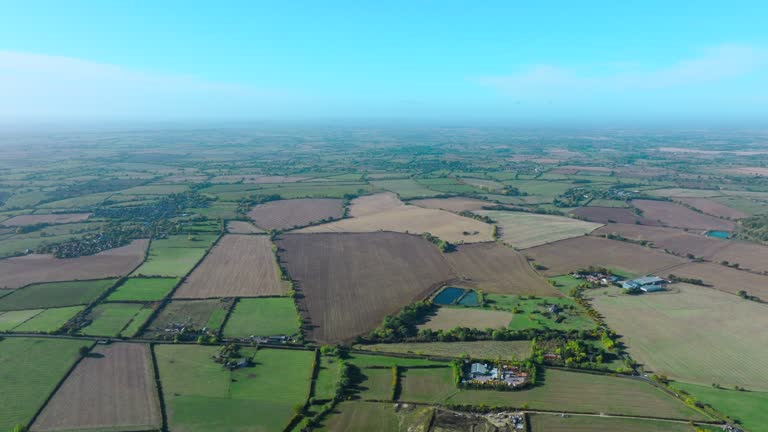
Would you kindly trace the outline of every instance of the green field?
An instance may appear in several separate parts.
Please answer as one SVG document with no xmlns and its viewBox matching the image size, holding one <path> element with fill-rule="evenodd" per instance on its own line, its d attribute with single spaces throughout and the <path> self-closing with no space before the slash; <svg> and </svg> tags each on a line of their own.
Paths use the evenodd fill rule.
<svg viewBox="0 0 768 432">
<path fill-rule="evenodd" d="M 571 290 L 579 285 L 583 283 L 583 280 L 578 279 L 570 275 L 562 275 L 560 276 L 552 277 L 548 279 L 550 281 L 555 284 L 553 286 L 561 292 L 566 295 L 570 295 Z"/>
<path fill-rule="evenodd" d="M 318 400 L 329 400 L 334 398 L 336 393 L 336 389 L 340 379 L 341 368 L 341 364 L 338 358 L 333 356 L 321 356 L 318 368 L 317 377 L 314 384 L 314 392 L 313 397 Z"/>
<path fill-rule="evenodd" d="M 170 236 L 166 239 L 152 241 L 146 261 L 137 269 L 133 272 L 132 276 L 158 276 L 181 277 L 186 275 L 206 253 L 207 249 L 217 237 L 216 235 L 205 235 L 199 234 L 192 236 L 182 235 Z"/>
<path fill-rule="evenodd" d="M 43 311 L 43 309 L 30 309 L 26 310 L 0 312 L 0 331 L 10 331 L 21 324 L 37 315 Z"/>
<path fill-rule="evenodd" d="M 106 301 L 155 301 L 163 299 L 176 285 L 180 279 L 176 278 L 129 278 L 107 297 Z"/>
<path fill-rule="evenodd" d="M 281 431 L 288 423 L 293 414 L 294 406 L 302 404 L 306 401 L 310 387 L 311 369 L 314 354 L 310 351 L 263 349 L 259 350 L 243 348 L 242 355 L 254 356 L 254 366 L 230 371 L 210 359 L 218 351 L 217 347 L 186 345 L 156 345 L 155 350 L 170 429 L 190 432 L 218 430 L 237 431 Z"/>
<path fill-rule="evenodd" d="M 356 388 L 356 392 L 358 397 L 364 400 L 391 400 L 393 391 L 393 376 L 391 368 L 361 368 L 356 372 L 359 372 L 359 377 L 360 381 Z"/>
<path fill-rule="evenodd" d="M 91 345 L 90 341 L 32 338 L 8 338 L 0 341 L 0 381 L 2 388 L 0 395 L 0 430 L 9 431 L 16 425 L 27 425 L 79 356 L 78 349 L 84 345 Z"/>
<path fill-rule="evenodd" d="M 411 179 L 396 179 L 394 180 L 379 180 L 371 182 L 375 188 L 391 191 L 399 195 L 399 197 L 403 199 L 433 196 L 441 194 L 441 192 L 431 190 Z"/>
<path fill-rule="evenodd" d="M 495 310 L 501 310 L 513 312 L 513 316 L 508 328 L 516 330 L 535 328 L 540 329 L 575 330 L 588 330 L 596 327 L 595 322 L 585 315 L 584 309 L 569 298 L 557 297 L 542 297 L 487 294 L 485 307 Z M 557 314 L 550 313 L 548 307 L 555 306 L 560 310 Z"/>
<path fill-rule="evenodd" d="M 559 195 L 561 195 L 574 186 L 569 182 L 560 182 L 541 180 L 512 180 L 508 181 L 505 181 L 504 184 L 517 188 L 522 192 L 537 196 L 542 197 L 550 201 Z"/>
<path fill-rule="evenodd" d="M 402 367 L 417 366 L 443 366 L 447 364 L 446 362 L 440 362 L 417 358 L 404 358 L 371 354 L 361 354 L 355 353 L 349 355 L 347 362 L 356 366 L 363 368 L 374 366 L 380 366 L 391 367 L 397 365 Z"/>
<path fill-rule="evenodd" d="M 531 427 L 531 432 L 614 432 L 618 431 L 625 432 L 695 432 L 696 428 L 690 424 L 651 420 L 615 418 L 603 418 L 587 416 L 574 416 L 562 417 L 556 414 L 530 414 L 529 419 Z"/>
<path fill-rule="evenodd" d="M 36 315 L 12 330 L 15 332 L 32 332 L 49 333 L 58 330 L 72 318 L 85 308 L 83 306 L 72 306 L 68 307 L 47 309 Z"/>
<path fill-rule="evenodd" d="M 115 283 L 115 279 L 107 279 L 105 280 L 61 282 L 32 285 L 16 290 L 11 294 L 0 298 L 0 311 L 36 308 L 47 308 L 80 305 L 89 303 L 97 298 L 102 293 Z"/>
<path fill-rule="evenodd" d="M 120 336 L 127 337 L 136 337 L 143 324 L 148 320 L 153 313 L 154 309 L 150 307 L 144 307 L 137 312 L 133 317 L 126 327 L 120 332 Z"/>
<path fill-rule="evenodd" d="M 243 338 L 251 336 L 293 335 L 299 332 L 299 317 L 292 298 L 243 298 L 238 300 L 224 328 L 223 336 L 227 338 Z"/>
<path fill-rule="evenodd" d="M 346 401 L 338 405 L 334 412 L 323 420 L 319 431 L 334 432 L 372 431 L 383 432 L 423 431 L 428 429 L 434 408 L 430 407 L 416 406 L 400 407 L 396 410 L 394 404 L 356 401 Z"/>
<path fill-rule="evenodd" d="M 416 368 L 407 368 L 402 372 L 400 401 L 410 402 L 439 403 L 449 398 L 459 391 L 454 382 L 452 367 L 428 368 Z"/>
<path fill-rule="evenodd" d="M 89 317 L 92 321 L 89 325 L 80 329 L 79 333 L 87 335 L 98 336 L 118 336 L 121 332 L 134 318 L 144 308 L 144 304 L 134 303 L 105 303 L 97 306 L 90 312 Z"/>
<path fill-rule="evenodd" d="M 233 299 L 210 299 L 206 300 L 177 300 L 169 302 L 166 306 L 150 324 L 144 334 L 147 337 L 163 338 L 167 336 L 164 330 L 174 324 L 183 324 L 186 326 L 198 329 L 205 327 L 214 332 L 220 329 L 228 311 L 233 303 Z"/>
<path fill-rule="evenodd" d="M 708 386 L 695 385 L 678 382 L 674 382 L 670 385 L 679 390 L 683 390 L 699 401 L 710 405 L 718 411 L 740 421 L 749 432 L 768 432 L 768 427 L 768 392 L 738 391 L 727 389 L 719 389 Z"/>
<path fill-rule="evenodd" d="M 529 357 L 531 353 L 531 341 L 475 341 L 473 342 L 446 342 L 379 344 L 367 345 L 356 345 L 354 349 L 382 352 L 400 353 L 435 356 L 440 357 L 462 357 L 466 355 L 476 359 L 489 359 L 494 360 L 498 357 L 507 360 L 519 360 Z"/>
</svg>

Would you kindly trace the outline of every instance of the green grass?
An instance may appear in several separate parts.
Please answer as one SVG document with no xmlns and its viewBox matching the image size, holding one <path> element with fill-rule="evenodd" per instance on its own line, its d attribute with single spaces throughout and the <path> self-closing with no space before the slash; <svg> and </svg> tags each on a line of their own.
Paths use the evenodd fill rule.
<svg viewBox="0 0 768 432">
<path fill-rule="evenodd" d="M 177 278 L 129 278 L 113 292 L 107 297 L 106 301 L 155 301 L 163 299 L 176 285 L 180 279 Z"/>
<path fill-rule="evenodd" d="M 367 345 L 356 345 L 355 349 L 380 352 L 402 353 L 443 357 L 462 357 L 466 355 L 476 359 L 489 359 L 494 360 L 498 357 L 507 360 L 519 360 L 529 357 L 531 353 L 531 341 L 475 341 L 473 342 L 448 342 L 414 343 L 381 344 Z"/>
<path fill-rule="evenodd" d="M 518 188 L 521 192 L 525 192 L 531 195 L 539 196 L 547 199 L 551 201 L 552 200 L 574 186 L 574 185 L 569 182 L 560 182 L 540 180 L 512 180 L 503 182 L 507 185 Z"/>
<path fill-rule="evenodd" d="M 557 414 L 529 414 L 531 432 L 614 432 L 618 431 L 625 432 L 695 432 L 696 428 L 688 424 L 661 421 L 638 419 L 612 418 L 602 418 L 591 416 L 574 416 L 562 417 Z M 714 428 L 710 430 L 723 430 Z"/>
<path fill-rule="evenodd" d="M 319 431 L 331 432 L 344 431 L 368 431 L 389 432 L 412 431 L 425 431 L 429 429 L 430 422 L 434 408 L 430 407 L 416 406 L 400 407 L 396 409 L 392 403 L 382 403 L 355 401 L 346 401 L 338 405 L 334 412 L 323 420 Z"/>
<path fill-rule="evenodd" d="M 220 430 L 237 431 L 280 431 L 286 426 L 293 414 L 293 407 L 305 403 L 310 388 L 311 370 L 314 353 L 307 351 L 264 349 L 259 350 L 243 348 L 242 353 L 249 356 L 254 355 L 254 366 L 229 372 L 210 358 L 218 351 L 217 347 L 186 345 L 156 345 L 155 350 L 170 429 L 190 432 Z"/>
<path fill-rule="evenodd" d="M 105 303 L 97 306 L 90 312 L 91 323 L 80 330 L 80 334 L 99 336 L 118 336 L 139 311 L 145 306 L 137 303 Z"/>
<path fill-rule="evenodd" d="M 32 285 L 16 290 L 11 294 L 0 299 L 0 310 L 16 310 L 36 308 L 48 308 L 88 304 L 101 294 L 115 283 L 116 279 L 106 279 L 104 280 L 61 282 Z"/>
<path fill-rule="evenodd" d="M 348 362 L 358 367 L 363 368 L 374 366 L 381 366 L 390 367 L 396 365 L 404 367 L 415 366 L 439 366 L 446 365 L 446 362 L 440 362 L 417 358 L 413 359 L 379 355 L 369 354 L 361 354 L 355 353 L 349 355 Z"/>
<path fill-rule="evenodd" d="M 216 235 L 207 235 L 197 234 L 193 236 L 182 235 L 170 236 L 166 239 L 152 241 L 146 261 L 131 275 L 135 276 L 156 276 L 181 277 L 186 275 L 206 253 L 207 249 L 217 237 Z"/>
<path fill-rule="evenodd" d="M 71 306 L 69 307 L 55 308 L 47 309 L 33 317 L 12 330 L 15 332 L 34 332 L 49 333 L 58 330 L 72 318 L 85 308 L 84 306 Z"/>
<path fill-rule="evenodd" d="M 394 180 L 377 180 L 371 182 L 375 188 L 386 190 L 396 193 L 403 199 L 434 196 L 442 193 L 440 192 L 432 190 L 411 179 L 398 179 Z"/>
<path fill-rule="evenodd" d="M 0 331 L 10 331 L 43 311 L 43 309 L 31 309 L 27 310 L 22 310 L 14 311 L 0 312 Z"/>
<path fill-rule="evenodd" d="M 225 326 L 223 336 L 229 338 L 238 338 L 247 337 L 251 335 L 260 336 L 285 335 L 292 335 L 299 332 L 299 318 L 292 298 L 244 298 L 238 300 Z"/>
<path fill-rule="evenodd" d="M 341 367 L 341 363 L 337 357 L 329 356 L 321 356 L 319 365 L 318 366 L 318 373 L 314 385 L 314 398 L 320 400 L 329 400 L 334 398 L 335 396 L 337 385 L 340 379 Z"/>
<path fill-rule="evenodd" d="M 155 310 L 149 307 L 144 308 L 139 310 L 133 317 L 126 327 L 120 332 L 120 336 L 129 337 L 136 337 L 141 327 L 150 317 Z"/>
<path fill-rule="evenodd" d="M 678 382 L 673 382 L 672 387 L 686 392 L 701 402 L 709 404 L 715 409 L 724 414 L 738 420 L 751 432 L 767 432 L 768 428 L 768 392 L 739 391 L 724 389 L 719 389 L 708 386 L 695 385 Z"/>
<path fill-rule="evenodd" d="M 408 368 L 402 372 L 401 385 L 401 394 L 399 400 L 409 402 L 438 403 L 445 400 L 450 397 L 458 391 L 458 389 L 454 382 L 452 367 L 443 367 L 441 368 Z"/>
<path fill-rule="evenodd" d="M 550 281 L 554 282 L 554 287 L 566 295 L 570 295 L 571 290 L 581 284 L 583 281 L 572 276 L 568 275 L 562 275 L 558 276 L 549 278 L 549 282 Z"/>
<path fill-rule="evenodd" d="M 192 208 L 188 209 L 189 212 L 213 219 L 234 219 L 238 217 L 237 209 L 238 203 L 234 202 L 213 202 L 209 207 L 199 208 Z"/>
<path fill-rule="evenodd" d="M 2 388 L 0 395 L 0 430 L 7 431 L 19 424 L 26 425 L 46 400 L 79 356 L 78 349 L 84 345 L 91 345 L 90 341 L 32 338 L 8 338 L 0 341 L 0 381 Z"/>
<path fill-rule="evenodd" d="M 539 297 L 508 295 L 487 294 L 485 307 L 493 309 L 513 312 L 513 316 L 508 328 L 516 330 L 535 328 L 540 329 L 573 330 L 588 330 L 596 327 L 596 323 L 586 316 L 583 308 L 570 298 L 558 297 Z M 549 305 L 557 305 L 561 311 L 557 314 L 565 318 L 560 322 L 556 321 L 556 315 L 548 312 Z"/>
<path fill-rule="evenodd" d="M 392 396 L 392 368 L 359 368 L 361 381 L 357 388 L 359 392 L 358 395 L 362 400 L 391 400 Z"/>
</svg>

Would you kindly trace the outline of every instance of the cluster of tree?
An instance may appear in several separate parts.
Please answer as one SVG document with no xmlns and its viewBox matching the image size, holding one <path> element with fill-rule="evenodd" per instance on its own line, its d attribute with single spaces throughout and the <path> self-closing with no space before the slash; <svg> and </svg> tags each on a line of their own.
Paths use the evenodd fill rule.
<svg viewBox="0 0 768 432">
<path fill-rule="evenodd" d="M 566 367 L 596 370 L 612 370 L 605 364 L 610 360 L 617 357 L 615 341 L 604 331 L 595 331 L 578 337 L 572 334 L 546 339 L 538 338 L 533 340 L 533 351 L 532 358 L 535 363 Z M 632 371 L 631 367 L 620 368 L 617 372 L 628 373 Z M 602 344 L 594 343 L 597 341 Z"/>
<path fill-rule="evenodd" d="M 759 242 L 768 242 L 768 214 L 758 215 L 743 219 L 740 220 L 741 228 L 737 234 L 738 237 L 744 239 Z"/>
<path fill-rule="evenodd" d="M 463 211 L 459 213 L 462 216 L 473 219 L 490 224 L 494 224 L 495 222 L 493 219 L 488 216 L 484 215 L 479 215 L 474 213 L 470 211 Z"/>
<path fill-rule="evenodd" d="M 281 196 L 278 194 L 269 194 L 265 195 L 261 194 L 252 195 L 247 198 L 240 200 L 237 207 L 236 211 L 241 214 L 247 214 L 254 205 L 263 204 L 268 202 L 280 200 Z"/>
<path fill-rule="evenodd" d="M 445 253 L 454 251 L 456 249 L 455 245 L 454 245 L 447 241 L 433 235 L 430 233 L 426 232 L 421 235 L 425 239 L 436 245 L 440 251 Z"/>
<path fill-rule="evenodd" d="M 746 300 L 750 300 L 752 301 L 759 302 L 762 300 L 758 297 L 753 295 L 748 294 L 745 290 L 740 290 L 739 292 L 738 290 L 738 295 L 742 298 Z"/>
<path fill-rule="evenodd" d="M 702 286 L 707 286 L 707 285 L 702 279 L 694 278 L 683 277 L 672 274 L 669 274 L 668 277 L 669 280 L 675 282 L 689 283 L 690 284 Z"/>
<path fill-rule="evenodd" d="M 367 336 L 358 338 L 360 343 L 399 342 L 416 336 L 418 331 L 417 325 L 424 321 L 428 315 L 434 313 L 436 307 L 430 302 L 426 301 L 422 301 L 408 305 L 395 315 L 386 316 L 381 325 Z"/>
</svg>

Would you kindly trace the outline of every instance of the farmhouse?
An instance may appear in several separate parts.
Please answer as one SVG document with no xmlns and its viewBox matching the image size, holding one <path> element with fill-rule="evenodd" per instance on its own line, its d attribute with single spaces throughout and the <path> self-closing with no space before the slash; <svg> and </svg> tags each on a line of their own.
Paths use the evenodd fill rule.
<svg viewBox="0 0 768 432">
<path fill-rule="evenodd" d="M 490 366 L 486 363 L 472 363 L 470 367 L 470 371 L 464 382 L 470 382 L 480 384 L 497 384 L 504 383 L 511 387 L 515 387 L 524 384 L 528 377 L 528 373 L 515 366 L 500 365 L 500 367 L 494 366 Z"/>
<path fill-rule="evenodd" d="M 660 291 L 664 290 L 664 285 L 668 282 L 661 278 L 654 276 L 645 277 L 622 282 L 622 288 L 629 290 L 630 289 L 639 289 L 645 292 L 653 292 Z"/>
</svg>

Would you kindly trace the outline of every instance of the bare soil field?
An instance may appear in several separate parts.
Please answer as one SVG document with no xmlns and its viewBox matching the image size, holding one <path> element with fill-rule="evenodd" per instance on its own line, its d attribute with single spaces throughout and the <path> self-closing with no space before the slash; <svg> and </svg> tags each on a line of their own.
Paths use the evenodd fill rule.
<svg viewBox="0 0 768 432">
<path fill-rule="evenodd" d="M 501 230 L 501 236 L 504 242 L 518 249 L 524 249 L 569 238 L 585 235 L 600 227 L 600 224 L 563 217 L 531 213 L 493 210 L 489 211 L 483 210 L 475 213 L 486 216 L 496 221 Z"/>
<path fill-rule="evenodd" d="M 736 294 L 740 291 L 745 291 L 750 295 L 754 295 L 765 301 L 768 301 L 768 276 L 759 275 L 745 271 L 729 268 L 719 264 L 711 263 L 692 263 L 694 262 L 662 271 L 657 271 L 656 275 L 667 277 L 670 273 L 680 277 L 700 279 L 706 284 L 713 288 L 727 293 Z"/>
<path fill-rule="evenodd" d="M 13 217 L 2 222 L 0 225 L 7 226 L 25 226 L 39 224 L 61 224 L 77 222 L 81 222 L 88 219 L 92 213 L 69 213 L 67 214 L 56 214 L 34 215 L 22 215 Z"/>
<path fill-rule="evenodd" d="M 644 200 L 633 200 L 632 205 L 642 211 L 645 218 L 656 221 L 665 226 L 692 229 L 733 231 L 736 225 L 732 222 L 696 212 L 678 204 L 666 201 Z"/>
<path fill-rule="evenodd" d="M 422 234 L 426 232 L 452 243 L 466 243 L 487 242 L 492 240 L 492 226 L 483 222 L 454 214 L 443 210 L 427 209 L 415 206 L 406 205 L 377 213 L 355 218 L 351 218 L 325 224 L 305 228 L 295 231 L 301 233 L 313 233 L 332 232 L 341 233 L 389 231 L 405 233 Z"/>
<path fill-rule="evenodd" d="M 703 198 L 681 198 L 677 200 L 710 215 L 733 219 L 739 219 L 748 217 L 749 215 L 745 213 L 709 199 Z"/>
<path fill-rule="evenodd" d="M 249 222 L 241 221 L 236 221 L 235 220 L 227 222 L 227 232 L 234 234 L 255 234 L 264 233 L 264 231 L 255 226 Z"/>
<path fill-rule="evenodd" d="M 451 308 L 441 307 L 435 315 L 431 317 L 423 324 L 419 326 L 420 329 L 441 330 L 448 330 L 457 327 L 462 327 L 483 329 L 490 328 L 507 328 L 513 317 L 512 313 L 504 311 L 499 311 L 483 309 L 465 308 Z"/>
<path fill-rule="evenodd" d="M 115 343 L 110 345 L 99 345 L 93 350 L 92 354 L 82 360 L 54 395 L 32 426 L 31 431 L 54 431 L 96 429 L 115 431 L 120 430 L 154 430 L 159 428 L 162 422 L 148 345 L 131 343 Z"/>
<path fill-rule="evenodd" d="M 272 248 L 272 244 L 267 236 L 256 236 L 227 234 L 223 237 L 174 293 L 174 298 L 188 298 L 193 299 L 231 297 L 249 297 L 284 294 L 288 287 L 280 279 Z"/>
<path fill-rule="evenodd" d="M 349 215 L 352 217 L 360 217 L 378 213 L 405 205 L 398 197 L 397 195 L 391 192 L 383 192 L 356 198 L 357 199 L 352 200 L 349 210 Z"/>
<path fill-rule="evenodd" d="M 444 210 L 459 213 L 465 211 L 481 210 L 485 206 L 493 206 L 497 204 L 477 199 L 461 197 L 452 197 L 450 198 L 440 198 L 413 200 L 408 203 L 410 204 L 425 208 Z"/>
<path fill-rule="evenodd" d="M 140 239 L 122 247 L 108 250 L 94 255 L 67 259 L 57 259 L 50 255 L 31 254 L 26 256 L 9 258 L 0 260 L 0 288 L 18 288 L 33 283 L 77 280 L 101 279 L 126 275 L 142 263 L 149 243 L 147 239 Z"/>
<path fill-rule="evenodd" d="M 547 276 L 554 276 L 563 274 L 592 265 L 617 269 L 640 275 L 661 271 L 687 262 L 687 260 L 652 249 L 624 242 L 589 236 L 582 236 L 524 250 L 524 254 L 535 260 L 537 264 L 543 265 L 548 268 L 542 272 Z"/>
<path fill-rule="evenodd" d="M 582 207 L 574 209 L 571 213 L 576 216 L 592 222 L 603 223 L 614 223 L 635 224 L 637 223 L 645 225 L 659 225 L 658 222 L 638 215 L 631 209 L 627 208 L 590 206 L 588 207 Z"/>
<path fill-rule="evenodd" d="M 343 214 L 342 200 L 336 199 L 325 199 L 305 198 L 298 199 L 273 201 L 255 206 L 248 214 L 257 226 L 266 229 L 277 229 L 282 230 L 305 226 L 320 221 L 340 218 Z"/>
<path fill-rule="evenodd" d="M 404 306 L 423 297 L 444 282 L 455 277 L 440 253 L 434 245 L 416 236 L 393 233 L 329 234 L 284 234 L 277 241 L 281 261 L 295 282 L 300 295 L 299 306 L 309 325 L 309 338 L 322 343 L 347 341 L 360 334 L 368 332 L 380 324 L 384 316 L 395 313 Z"/>
<path fill-rule="evenodd" d="M 493 293 L 546 296 L 553 296 L 558 297 L 562 295 L 559 291 L 552 287 L 544 278 L 537 274 L 524 256 L 511 248 L 495 242 L 458 246 L 455 251 L 444 254 L 445 258 L 462 281 L 457 285 L 470 287 Z"/>
</svg>

